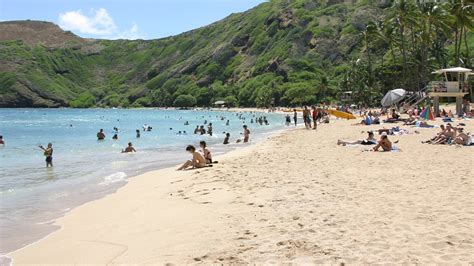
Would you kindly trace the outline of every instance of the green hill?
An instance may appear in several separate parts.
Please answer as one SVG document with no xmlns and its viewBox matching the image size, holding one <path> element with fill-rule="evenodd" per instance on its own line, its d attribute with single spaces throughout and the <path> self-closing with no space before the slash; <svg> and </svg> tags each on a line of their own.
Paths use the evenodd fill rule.
<svg viewBox="0 0 474 266">
<path fill-rule="evenodd" d="M 65 32 L 52 23 L 33 21 L 0 22 L 0 107 L 58 107 L 62 106 L 81 107 L 104 106 L 173 106 L 179 95 L 184 95 L 175 103 L 180 105 L 193 104 L 208 106 L 219 99 L 241 106 L 291 105 L 335 100 L 341 90 L 361 90 L 361 102 L 387 90 L 400 86 L 415 90 L 424 85 L 430 69 L 449 64 L 457 50 L 453 48 L 454 37 L 434 22 L 429 36 L 437 35 L 426 44 L 426 36 L 413 36 L 420 26 L 407 25 L 402 35 L 395 34 L 398 26 L 387 20 L 395 16 L 398 6 L 387 0 L 330 0 L 326 1 L 308 0 L 274 0 L 262 4 L 246 12 L 232 15 L 211 25 L 175 36 L 156 40 L 100 40 L 82 39 L 69 32 Z M 469 32 L 461 35 L 466 37 L 456 58 L 464 58 L 465 65 L 470 66 L 469 49 L 473 44 L 474 36 Z M 394 28 L 392 35 L 384 35 L 390 25 Z M 432 49 L 435 44 L 439 46 L 439 51 Z M 412 74 L 415 67 L 420 75 Z M 412 2 L 410 9 L 418 9 Z M 367 96 L 365 90 L 373 94 Z M 404 35 L 408 40 L 401 40 Z"/>
</svg>

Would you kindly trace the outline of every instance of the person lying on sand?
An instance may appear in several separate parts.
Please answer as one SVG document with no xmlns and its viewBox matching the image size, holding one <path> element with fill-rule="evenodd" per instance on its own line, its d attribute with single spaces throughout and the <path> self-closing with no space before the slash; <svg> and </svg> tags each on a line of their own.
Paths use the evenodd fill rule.
<svg viewBox="0 0 474 266">
<path fill-rule="evenodd" d="M 122 153 L 125 153 L 136 152 L 136 151 L 133 146 L 131 142 L 129 142 L 127 147 L 123 150 L 122 149 Z"/>
<path fill-rule="evenodd" d="M 382 147 L 383 151 L 391 151 L 392 149 L 392 144 L 388 137 L 386 133 L 382 133 L 381 137 L 378 143 L 373 149 L 374 151 L 378 152 L 380 147 L 381 149 Z"/>
<path fill-rule="evenodd" d="M 188 145 L 185 150 L 192 154 L 193 158 L 192 159 L 187 161 L 180 167 L 176 170 L 185 170 L 189 168 L 193 169 L 198 168 L 202 168 L 206 166 L 206 161 L 205 159 L 200 153 L 196 152 L 196 148 L 192 145 Z"/>
<path fill-rule="evenodd" d="M 377 144 L 377 140 L 374 138 L 374 134 L 371 130 L 370 132 L 369 130 L 367 139 L 362 140 L 350 141 L 346 141 L 338 140 L 337 145 L 343 145 L 341 146 L 352 145 L 375 145 Z"/>
</svg>

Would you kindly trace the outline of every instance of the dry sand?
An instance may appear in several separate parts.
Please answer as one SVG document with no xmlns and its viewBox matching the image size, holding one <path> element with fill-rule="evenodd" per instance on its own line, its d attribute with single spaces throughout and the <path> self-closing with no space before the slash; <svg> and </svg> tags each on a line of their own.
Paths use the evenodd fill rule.
<svg viewBox="0 0 474 266">
<path fill-rule="evenodd" d="M 76 264 L 215 263 L 254 263 L 261 264 L 273 262 L 314 263 L 348 263 L 355 264 L 378 263 L 407 263 L 474 264 L 474 200 L 473 179 L 474 147 L 435 146 L 419 143 L 435 134 L 440 129 L 417 129 L 420 134 L 390 137 L 401 142 L 397 145 L 404 151 L 383 153 L 361 152 L 362 147 L 344 147 L 336 145 L 337 139 L 360 139 L 366 136 L 360 131 L 378 128 L 382 126 L 350 126 L 354 121 L 337 120 L 322 126 L 316 131 L 300 129 L 286 131 L 256 145 L 240 149 L 218 158 L 220 162 L 212 168 L 182 172 L 167 169 L 148 173 L 134 178 L 116 193 L 77 208 L 56 222 L 63 228 L 45 239 L 11 254 L 15 264 Z M 467 131 L 474 132 L 474 121 L 467 121 Z"/>
</svg>

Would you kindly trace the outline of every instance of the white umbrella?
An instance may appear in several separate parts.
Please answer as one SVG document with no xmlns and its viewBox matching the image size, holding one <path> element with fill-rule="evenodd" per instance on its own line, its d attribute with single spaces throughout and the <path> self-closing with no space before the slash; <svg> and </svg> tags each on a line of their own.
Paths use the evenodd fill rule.
<svg viewBox="0 0 474 266">
<path fill-rule="evenodd" d="M 223 105 L 227 102 L 220 100 L 222 101 L 217 101 L 213 104 L 218 105 Z"/>
<path fill-rule="evenodd" d="M 381 103 L 383 107 L 387 107 L 397 103 L 400 102 L 406 95 L 407 93 L 408 92 L 403 89 L 396 89 L 388 92 L 383 98 L 381 102 Z"/>
</svg>

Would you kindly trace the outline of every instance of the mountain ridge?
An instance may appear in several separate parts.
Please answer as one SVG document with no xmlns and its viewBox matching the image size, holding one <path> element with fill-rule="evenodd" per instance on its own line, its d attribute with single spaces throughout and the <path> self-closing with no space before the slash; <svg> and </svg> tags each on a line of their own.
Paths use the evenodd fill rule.
<svg viewBox="0 0 474 266">
<path fill-rule="evenodd" d="M 245 12 L 232 14 L 221 20 L 206 26 L 166 38 L 147 40 L 114 40 L 84 39 L 66 32 L 59 34 L 54 26 L 47 24 L 48 32 L 56 32 L 61 38 L 49 40 L 49 34 L 38 35 L 36 39 L 26 32 L 25 40 L 8 40 L 0 38 L 0 107 L 94 107 L 118 106 L 127 107 L 154 106 L 171 106 L 180 104 L 191 105 L 209 106 L 217 100 L 224 100 L 231 105 L 250 106 L 291 105 L 334 100 L 347 78 L 348 73 L 356 59 L 367 57 L 362 34 L 369 23 L 382 20 L 389 14 L 387 10 L 394 2 L 386 0 L 331 0 L 327 1 L 305 0 L 273 0 L 261 4 Z M 386 41 L 378 40 L 369 47 L 375 66 L 382 65 L 384 83 L 384 90 L 401 85 L 396 78 L 402 73 L 399 65 L 388 68 L 383 64 L 390 61 L 390 46 Z M 399 64 L 398 58 L 393 64 Z"/>
</svg>

